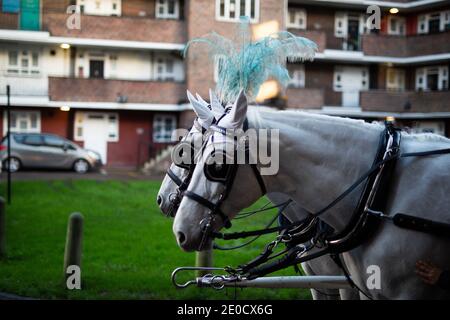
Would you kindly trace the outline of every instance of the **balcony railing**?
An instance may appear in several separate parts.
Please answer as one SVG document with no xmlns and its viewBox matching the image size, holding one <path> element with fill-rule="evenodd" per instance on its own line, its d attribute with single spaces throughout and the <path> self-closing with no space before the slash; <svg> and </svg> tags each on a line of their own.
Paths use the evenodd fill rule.
<svg viewBox="0 0 450 320">
<path fill-rule="evenodd" d="M 174 20 L 156 19 L 141 17 L 127 17 L 101 16 L 81 15 L 81 29 L 69 29 L 66 24 L 69 15 L 62 13 L 44 13 L 42 20 L 42 30 L 49 31 L 52 36 L 75 37 L 101 39 L 121 40 L 155 42 L 174 43 L 186 43 L 186 26 L 184 20 Z"/>
<path fill-rule="evenodd" d="M 442 33 L 412 36 L 400 36 L 378 35 L 371 34 L 362 36 L 362 48 L 365 55 L 378 56 L 407 57 L 426 55 L 446 53 L 450 52 L 450 31 L 442 32 Z"/>
<path fill-rule="evenodd" d="M 428 91 L 424 92 L 408 91 L 368 90 L 370 91 L 362 91 L 360 94 L 361 107 L 363 111 L 402 112 L 450 112 L 450 91 Z"/>
<path fill-rule="evenodd" d="M 185 101 L 186 83 L 168 82 L 146 81 L 115 80 L 105 79 L 63 78 L 65 77 L 49 77 L 49 94 L 50 100 L 55 101 L 86 102 L 115 102 L 165 104 L 177 104 Z"/>
</svg>

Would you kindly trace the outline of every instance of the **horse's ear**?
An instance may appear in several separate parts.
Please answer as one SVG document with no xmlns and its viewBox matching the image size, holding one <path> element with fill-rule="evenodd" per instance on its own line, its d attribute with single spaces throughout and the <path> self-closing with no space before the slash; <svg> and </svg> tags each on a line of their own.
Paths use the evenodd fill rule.
<svg viewBox="0 0 450 320">
<path fill-rule="evenodd" d="M 193 109 L 197 116 L 200 124 L 205 127 L 209 127 L 213 121 L 214 117 L 211 111 L 208 107 L 197 101 L 193 95 L 191 94 L 189 90 L 187 90 L 187 96 L 193 108 Z"/>
<path fill-rule="evenodd" d="M 225 112 L 225 109 L 212 89 L 209 90 L 212 111 L 216 120 L 220 118 Z"/>
<path fill-rule="evenodd" d="M 221 121 L 225 127 L 237 129 L 242 127 L 246 117 L 248 102 L 247 104 L 247 99 L 243 90 L 241 90 L 237 98 L 230 111 L 227 115 L 223 117 L 223 121 Z"/>
<path fill-rule="evenodd" d="M 203 99 L 198 93 L 196 93 L 196 97 L 198 102 L 202 103 L 202 104 L 210 109 L 211 109 L 210 106 L 210 104 Z"/>
</svg>

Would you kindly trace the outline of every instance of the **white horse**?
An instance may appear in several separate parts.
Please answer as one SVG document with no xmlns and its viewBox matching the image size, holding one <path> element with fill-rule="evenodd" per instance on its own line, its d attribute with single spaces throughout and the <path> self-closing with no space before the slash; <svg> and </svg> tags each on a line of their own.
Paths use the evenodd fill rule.
<svg viewBox="0 0 450 320">
<path fill-rule="evenodd" d="M 368 124 L 362 121 L 324 116 L 292 111 L 251 110 L 247 116 L 247 102 L 245 96 L 241 94 L 228 114 L 219 121 L 218 126 L 233 130 L 241 128 L 246 117 L 250 128 L 279 129 L 280 165 L 278 174 L 262 177 L 268 192 L 282 193 L 310 212 L 316 212 L 332 201 L 371 167 L 383 127 L 377 124 Z M 415 261 L 428 259 L 445 268 L 450 266 L 450 239 L 396 227 L 390 221 L 382 222 L 372 238 L 358 247 L 343 254 L 345 264 L 353 280 L 366 294 L 376 299 L 437 299 L 450 298 L 449 293 L 420 281 L 414 271 Z M 391 188 L 385 214 L 391 216 L 399 212 L 450 224 L 449 206 L 450 202 L 450 155 L 399 159 L 391 180 Z M 197 250 L 204 239 L 201 223 L 210 217 L 211 210 L 189 197 L 183 196 L 172 228 L 180 247 L 187 251 Z M 249 165 L 238 165 L 235 178 L 229 188 L 227 198 L 221 202 L 220 210 L 231 220 L 239 211 L 255 202 L 262 195 L 254 172 Z M 212 203 L 217 203 L 226 189 L 223 183 L 209 180 L 204 172 L 205 163 L 213 149 L 226 149 L 226 145 L 235 143 L 233 139 L 218 132 L 214 132 L 194 170 L 188 190 L 206 199 Z M 362 188 L 358 188 L 322 216 L 322 220 L 339 231 L 345 227 L 351 216 Z M 414 134 L 402 134 L 401 152 L 423 151 L 450 147 L 450 140 L 434 135 Z M 212 221 L 213 231 L 220 230 L 224 225 L 223 216 L 215 216 Z M 374 270 L 379 271 L 379 285 L 371 286 L 367 284 Z"/>
<path fill-rule="evenodd" d="M 187 95 L 189 100 L 197 117 L 196 121 L 203 129 L 208 130 L 214 118 L 218 119 L 224 115 L 225 109 L 214 94 L 210 89 L 210 98 L 211 104 L 209 104 L 197 94 L 197 100 L 188 90 Z M 163 180 L 157 196 L 157 202 L 162 212 L 167 216 L 175 216 L 177 208 L 173 203 L 175 197 L 179 197 L 178 192 L 179 185 L 167 173 Z M 307 275 L 339 275 L 343 272 L 328 255 L 311 261 L 302 263 L 302 267 Z M 355 299 L 359 298 L 358 292 L 353 289 L 326 289 L 316 290 L 312 289 L 311 292 L 314 300 L 337 299 Z M 283 211 L 284 216 L 291 222 L 301 219 L 308 214 L 293 201 Z M 177 165 L 173 162 L 169 169 L 177 179 L 179 184 L 188 179 L 189 169 Z M 191 143 L 195 139 L 201 139 L 202 133 L 199 127 L 194 124 L 185 138 L 185 142 Z M 288 199 L 283 193 L 271 193 L 266 196 L 274 203 L 285 203 Z"/>
</svg>

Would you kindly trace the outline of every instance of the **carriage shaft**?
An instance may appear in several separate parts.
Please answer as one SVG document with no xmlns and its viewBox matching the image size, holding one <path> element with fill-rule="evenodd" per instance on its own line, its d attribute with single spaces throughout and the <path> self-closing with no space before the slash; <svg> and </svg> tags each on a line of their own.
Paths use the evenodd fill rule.
<svg viewBox="0 0 450 320">
<path fill-rule="evenodd" d="M 312 289 L 316 288 L 329 289 L 338 289 L 349 288 L 351 287 L 345 276 L 281 276 L 277 277 L 263 277 L 252 280 L 228 281 L 224 281 L 223 283 L 225 287 L 254 288 L 305 288 Z M 209 287 L 214 285 L 212 278 L 197 278 L 197 287 Z"/>
</svg>

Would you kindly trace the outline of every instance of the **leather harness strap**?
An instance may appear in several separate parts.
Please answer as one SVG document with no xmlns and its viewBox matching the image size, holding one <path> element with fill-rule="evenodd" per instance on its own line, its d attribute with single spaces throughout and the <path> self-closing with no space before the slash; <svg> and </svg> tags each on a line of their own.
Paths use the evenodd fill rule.
<svg viewBox="0 0 450 320">
<path fill-rule="evenodd" d="M 171 169 L 170 167 L 167 171 L 167 174 L 172 181 L 179 187 L 181 186 L 183 182 L 182 181 Z"/>
</svg>

